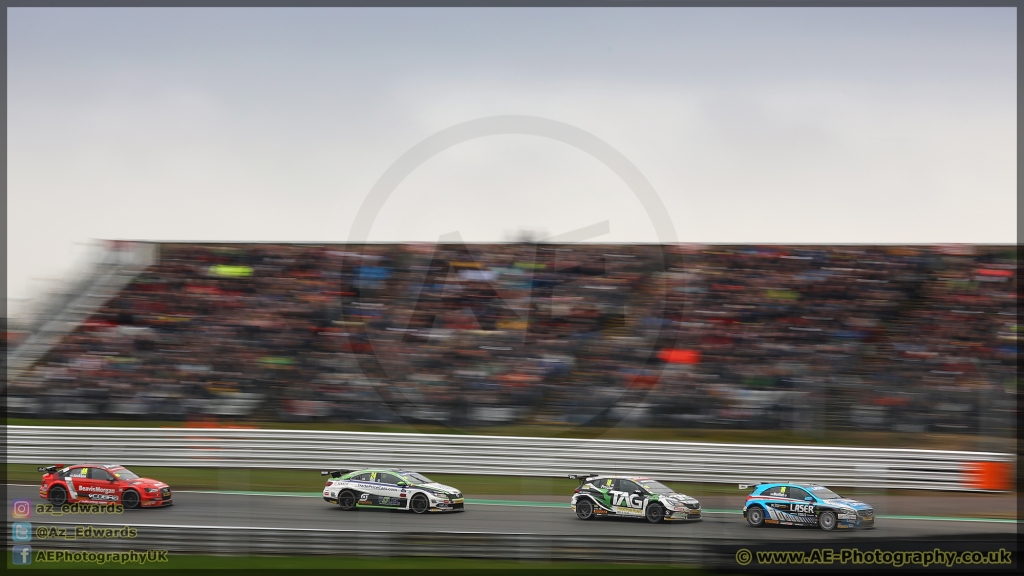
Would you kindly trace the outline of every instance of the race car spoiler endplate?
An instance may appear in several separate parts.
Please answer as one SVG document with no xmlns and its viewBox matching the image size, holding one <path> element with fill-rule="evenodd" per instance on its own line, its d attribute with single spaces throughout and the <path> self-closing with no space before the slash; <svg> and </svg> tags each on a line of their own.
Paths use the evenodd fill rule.
<svg viewBox="0 0 1024 576">
<path fill-rule="evenodd" d="M 342 475 L 346 473 L 353 471 L 351 470 L 325 470 L 320 472 L 322 476 L 330 476 L 334 478 L 338 478 Z"/>
</svg>

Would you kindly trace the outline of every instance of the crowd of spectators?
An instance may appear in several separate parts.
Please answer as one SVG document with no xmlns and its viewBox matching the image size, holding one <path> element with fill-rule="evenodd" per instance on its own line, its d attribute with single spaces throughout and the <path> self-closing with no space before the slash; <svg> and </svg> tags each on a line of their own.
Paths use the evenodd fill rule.
<svg viewBox="0 0 1024 576">
<path fill-rule="evenodd" d="M 786 429 L 863 429 L 1013 434 L 1016 395 L 1016 247 L 1009 246 L 743 246 L 526 244 L 405 245 L 162 244 L 158 261 L 46 355 L 23 380 L 9 384 L 11 413 L 168 419 L 215 415 L 237 418 L 369 422 L 426 422 L 459 426 L 518 423 Z"/>
</svg>

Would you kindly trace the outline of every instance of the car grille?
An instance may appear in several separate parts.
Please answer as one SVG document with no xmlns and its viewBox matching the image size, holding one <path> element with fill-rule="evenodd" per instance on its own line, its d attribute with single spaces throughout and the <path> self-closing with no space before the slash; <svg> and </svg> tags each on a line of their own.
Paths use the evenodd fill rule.
<svg viewBox="0 0 1024 576">
<path fill-rule="evenodd" d="M 867 509 L 865 510 L 858 510 L 857 513 L 859 518 L 864 519 L 873 519 L 873 509 Z"/>
<path fill-rule="evenodd" d="M 169 488 L 165 488 L 161 490 L 162 501 L 163 500 L 170 500 L 171 498 L 171 492 Z"/>
<path fill-rule="evenodd" d="M 456 504 L 452 504 L 452 509 L 455 510 L 463 510 L 464 508 L 464 504 L 462 503 L 454 503 Z"/>
</svg>

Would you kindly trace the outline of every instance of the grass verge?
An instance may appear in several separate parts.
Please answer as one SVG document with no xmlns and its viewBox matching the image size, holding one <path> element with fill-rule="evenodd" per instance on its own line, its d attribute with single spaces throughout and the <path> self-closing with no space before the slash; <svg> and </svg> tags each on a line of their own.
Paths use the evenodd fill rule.
<svg viewBox="0 0 1024 576">
<path fill-rule="evenodd" d="M 373 570 L 376 575 L 383 571 L 402 571 L 415 570 L 419 573 L 442 574 L 455 570 L 490 571 L 494 570 L 507 572 L 528 570 L 532 571 L 557 570 L 559 575 L 574 574 L 614 573 L 620 574 L 625 570 L 631 571 L 660 572 L 670 570 L 674 573 L 696 576 L 712 573 L 701 569 L 655 564 L 636 564 L 526 562 L 503 560 L 421 557 L 391 557 L 387 558 L 332 556 L 217 556 L 168 554 L 168 562 L 140 564 L 101 564 L 82 562 L 43 562 L 35 560 L 30 565 L 14 565 L 12 551 L 7 552 L 7 564 L 10 569 L 18 570 L 33 569 L 39 570 L 94 569 L 108 570 L 112 569 L 157 570 L 164 569 L 247 570 Z"/>
</svg>

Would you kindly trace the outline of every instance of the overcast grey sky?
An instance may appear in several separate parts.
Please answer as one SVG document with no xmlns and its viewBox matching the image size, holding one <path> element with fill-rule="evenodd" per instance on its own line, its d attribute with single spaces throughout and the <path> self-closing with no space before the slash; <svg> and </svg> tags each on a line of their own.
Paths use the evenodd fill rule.
<svg viewBox="0 0 1024 576">
<path fill-rule="evenodd" d="M 533 115 L 564 122 L 596 135 L 630 159 L 652 184 L 667 208 L 679 240 L 696 242 L 1016 242 L 1016 9 L 386 9 L 8 9 L 8 298 L 28 298 L 43 287 L 37 279 L 66 276 L 89 238 L 181 240 L 344 241 L 367 191 L 395 159 L 429 135 L 461 122 L 499 114 Z M 594 241 L 655 241 L 651 220 L 623 182 L 599 161 L 565 144 L 533 136 L 505 134 L 459 144 L 423 164 L 397 188 L 372 226 L 371 240 L 432 240 L 456 230 L 469 241 L 503 240 L 523 228 L 558 234 L 607 220 L 611 232 Z"/>
</svg>

